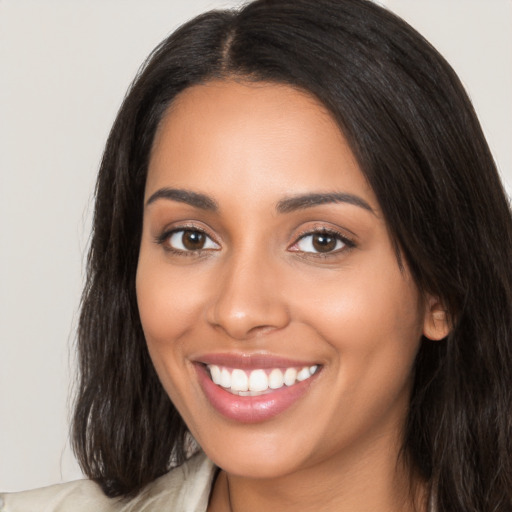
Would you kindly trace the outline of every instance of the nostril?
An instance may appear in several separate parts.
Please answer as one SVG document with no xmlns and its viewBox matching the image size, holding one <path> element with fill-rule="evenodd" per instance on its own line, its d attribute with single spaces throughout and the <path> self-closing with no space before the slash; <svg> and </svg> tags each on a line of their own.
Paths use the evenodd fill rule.
<svg viewBox="0 0 512 512">
<path fill-rule="evenodd" d="M 287 295 L 283 293 L 280 284 L 280 276 L 274 260 L 251 248 L 236 251 L 221 264 L 226 265 L 218 268 L 218 273 L 213 277 L 211 301 L 207 306 L 206 316 L 209 323 L 217 329 L 221 329 L 229 336 L 234 339 L 241 340 L 270 333 L 271 331 L 285 327 L 289 322 Z"/>
<path fill-rule="evenodd" d="M 235 339 L 244 339 L 268 334 L 276 330 L 283 329 L 289 322 L 289 317 L 286 308 L 276 300 L 274 302 L 255 299 L 242 305 L 239 302 L 235 305 L 233 298 L 223 298 L 210 308 L 207 314 L 207 319 L 210 325 L 225 332 L 231 337 Z"/>
</svg>

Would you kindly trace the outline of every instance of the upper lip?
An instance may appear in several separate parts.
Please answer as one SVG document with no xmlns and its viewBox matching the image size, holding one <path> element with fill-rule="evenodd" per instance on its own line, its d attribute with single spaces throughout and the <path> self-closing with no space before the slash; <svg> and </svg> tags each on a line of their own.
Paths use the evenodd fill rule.
<svg viewBox="0 0 512 512">
<path fill-rule="evenodd" d="M 260 353 L 254 353 L 250 354 L 244 353 L 213 353 L 202 355 L 194 359 L 195 362 L 210 365 L 215 365 L 243 369 L 257 369 L 278 368 L 301 367 L 317 365 L 320 363 L 311 360 L 307 361 L 294 359 L 276 355 Z"/>
</svg>

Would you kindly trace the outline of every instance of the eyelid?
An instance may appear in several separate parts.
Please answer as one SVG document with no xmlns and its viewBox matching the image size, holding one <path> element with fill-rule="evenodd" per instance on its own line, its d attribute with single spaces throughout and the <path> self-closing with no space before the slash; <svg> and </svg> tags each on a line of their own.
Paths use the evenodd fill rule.
<svg viewBox="0 0 512 512">
<path fill-rule="evenodd" d="M 324 225 L 320 225 L 307 229 L 305 229 L 297 235 L 294 242 L 289 246 L 288 250 L 316 257 L 326 257 L 338 255 L 355 247 L 356 247 L 356 243 L 352 238 L 347 236 L 340 230 L 331 227 L 327 227 Z M 335 250 L 323 253 L 322 252 L 302 251 L 299 249 L 293 249 L 300 241 L 309 236 L 313 236 L 317 234 L 323 234 L 332 236 L 343 243 L 343 247 Z"/>
<path fill-rule="evenodd" d="M 212 236 L 208 230 L 193 223 L 183 223 L 178 225 L 164 228 L 154 239 L 155 243 L 162 245 L 165 250 L 180 255 L 194 255 L 202 252 L 205 253 L 211 251 L 215 251 L 220 249 L 220 244 L 216 239 L 216 237 Z M 202 233 L 218 247 L 214 249 L 210 248 L 205 248 L 194 250 L 181 250 L 168 245 L 166 242 L 175 234 L 181 232 L 185 232 L 187 231 L 192 231 Z"/>
</svg>

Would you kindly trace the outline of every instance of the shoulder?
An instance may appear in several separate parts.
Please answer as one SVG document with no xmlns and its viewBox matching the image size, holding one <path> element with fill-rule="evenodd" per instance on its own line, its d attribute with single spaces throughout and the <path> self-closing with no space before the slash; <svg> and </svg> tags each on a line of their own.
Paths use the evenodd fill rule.
<svg viewBox="0 0 512 512">
<path fill-rule="evenodd" d="M 161 512 L 161 510 L 172 510 L 178 512 L 205 512 L 215 469 L 215 468 L 201 451 L 182 465 L 172 470 L 147 486 L 142 493 L 131 501 L 124 501 L 117 498 L 111 499 L 105 496 L 98 485 L 89 480 L 80 480 L 24 492 L 0 494 L 0 512 Z"/>
<path fill-rule="evenodd" d="M 90 510 L 96 510 L 99 512 L 111 512 L 119 510 L 115 505 L 115 500 L 108 499 L 103 493 L 98 485 L 89 480 L 80 480 L 71 482 L 22 492 L 8 494 L 10 493 L 0 495 L 0 512 L 63 512 L 71 509 L 69 504 L 73 503 L 73 511 L 80 512 Z"/>
</svg>

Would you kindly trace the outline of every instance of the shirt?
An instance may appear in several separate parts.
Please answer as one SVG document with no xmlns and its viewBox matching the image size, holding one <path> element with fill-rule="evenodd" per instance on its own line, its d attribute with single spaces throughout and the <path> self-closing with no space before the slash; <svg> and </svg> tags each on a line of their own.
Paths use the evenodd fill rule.
<svg viewBox="0 0 512 512">
<path fill-rule="evenodd" d="M 198 452 L 182 465 L 173 469 L 144 488 L 140 495 L 129 501 L 106 497 L 99 486 L 90 480 L 80 480 L 22 492 L 0 494 L 0 512 L 190 512 L 206 512 L 211 488 L 216 471 L 216 468 L 203 452 Z"/>
</svg>

